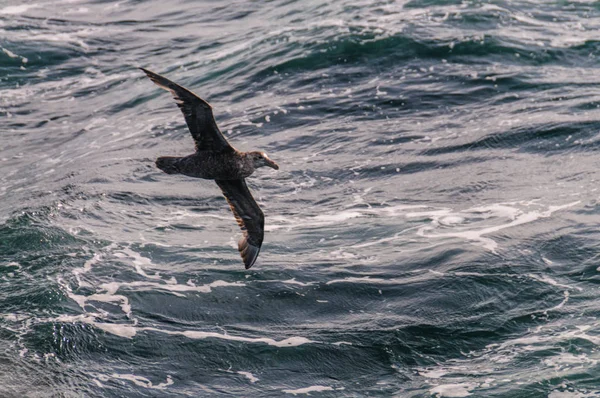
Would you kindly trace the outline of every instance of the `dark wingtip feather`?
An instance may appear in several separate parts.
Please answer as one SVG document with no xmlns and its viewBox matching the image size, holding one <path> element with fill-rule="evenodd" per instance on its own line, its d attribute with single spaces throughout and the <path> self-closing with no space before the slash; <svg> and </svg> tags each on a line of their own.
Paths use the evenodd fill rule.
<svg viewBox="0 0 600 398">
<path fill-rule="evenodd" d="M 143 71 L 147 76 L 149 78 L 156 84 L 160 87 L 166 90 L 171 91 L 173 92 L 173 88 L 169 87 L 169 83 L 173 83 L 167 79 L 160 75 L 151 71 L 141 67 L 138 68 Z"/>
<path fill-rule="evenodd" d="M 247 238 L 244 237 L 239 240 L 238 245 L 238 249 L 243 260 L 246 270 L 252 267 L 256 260 L 260 251 L 260 247 L 255 246 L 251 244 L 249 244 Z"/>
</svg>

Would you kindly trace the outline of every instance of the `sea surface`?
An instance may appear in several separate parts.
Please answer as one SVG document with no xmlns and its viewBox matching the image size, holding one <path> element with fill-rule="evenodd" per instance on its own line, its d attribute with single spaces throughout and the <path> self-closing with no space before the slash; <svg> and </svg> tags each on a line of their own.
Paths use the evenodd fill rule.
<svg viewBox="0 0 600 398">
<path fill-rule="evenodd" d="M 581 398 L 600 395 L 600 2 L 584 0 L 463 0 L 335 1 L 57 0 L 0 0 L 0 397 L 520 397 Z M 137 67 L 148 68 L 188 87 L 213 105 L 217 122 L 231 144 L 241 150 L 263 149 L 281 166 L 279 171 L 262 167 L 247 182 L 266 216 L 265 240 L 256 265 L 245 271 L 235 245 L 241 233 L 215 182 L 162 173 L 153 163 L 158 156 L 183 156 L 193 152 L 193 142 L 172 96 L 154 85 Z"/>
</svg>

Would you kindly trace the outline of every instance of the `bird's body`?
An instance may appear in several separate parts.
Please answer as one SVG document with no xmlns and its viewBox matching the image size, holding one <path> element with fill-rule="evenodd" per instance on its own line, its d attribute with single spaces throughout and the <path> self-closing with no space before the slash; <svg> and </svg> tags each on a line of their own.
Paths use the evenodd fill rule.
<svg viewBox="0 0 600 398">
<path fill-rule="evenodd" d="M 247 270 L 253 265 L 260 251 L 264 234 L 264 215 L 248 190 L 245 179 L 259 167 L 267 166 L 278 170 L 278 165 L 263 152 L 241 152 L 230 146 L 219 130 L 214 119 L 211 106 L 205 101 L 188 90 L 153 72 L 140 68 L 155 83 L 160 87 L 171 92 L 182 112 L 196 145 L 196 153 L 183 157 L 159 157 L 156 162 L 157 167 L 168 174 L 181 174 L 191 177 L 214 180 L 221 189 L 243 233 L 243 237 L 238 241 L 238 248 Z"/>
<path fill-rule="evenodd" d="M 211 151 L 197 151 L 196 153 L 183 157 L 162 157 L 158 158 L 156 163 L 159 168 L 169 174 L 183 174 L 190 177 L 215 180 L 219 179 L 228 180 L 242 179 L 250 176 L 255 170 L 251 159 L 243 153 L 236 151 L 232 152 L 222 153 Z"/>
</svg>

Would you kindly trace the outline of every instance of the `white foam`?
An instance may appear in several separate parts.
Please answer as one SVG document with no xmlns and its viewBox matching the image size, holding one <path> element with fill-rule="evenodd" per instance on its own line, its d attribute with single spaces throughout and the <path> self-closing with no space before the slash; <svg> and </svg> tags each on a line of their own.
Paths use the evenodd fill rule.
<svg viewBox="0 0 600 398">
<path fill-rule="evenodd" d="M 308 286 L 314 285 L 316 282 L 304 282 L 296 281 L 295 278 L 293 278 L 288 280 L 282 281 L 273 281 L 276 282 L 282 282 L 280 283 L 295 285 L 307 287 Z"/>
<path fill-rule="evenodd" d="M 461 224 L 465 222 L 465 218 L 460 216 L 452 215 L 450 216 L 444 217 L 440 219 L 440 224 L 449 226 L 452 225 Z"/>
<path fill-rule="evenodd" d="M 410 212 L 406 214 L 407 219 L 408 218 L 422 218 L 420 217 L 436 218 L 440 216 L 446 216 L 452 213 L 450 209 L 441 209 L 439 210 L 435 210 L 416 212 Z"/>
<path fill-rule="evenodd" d="M 373 283 L 378 284 L 398 284 L 405 283 L 407 280 L 396 279 L 392 279 L 374 278 L 367 276 L 363 277 L 348 277 L 341 279 L 336 279 L 326 282 L 326 285 L 334 284 L 339 283 L 365 283 L 369 284 Z"/>
<path fill-rule="evenodd" d="M 284 393 L 295 395 L 302 394 L 309 394 L 312 392 L 316 392 L 331 391 L 335 390 L 331 387 L 327 386 L 313 385 L 315 386 L 312 386 L 301 388 L 294 390 L 283 390 Z"/>
<path fill-rule="evenodd" d="M 439 385 L 431 389 L 430 388 L 430 393 L 438 397 L 465 397 L 471 395 L 470 391 L 475 387 L 475 384 L 469 383 L 462 383 L 460 384 L 451 384 Z"/>
<path fill-rule="evenodd" d="M 281 229 L 285 229 L 289 231 L 293 229 L 312 227 L 320 227 L 339 223 L 352 218 L 358 217 L 356 212 L 350 212 L 347 214 L 343 213 L 317 216 L 307 218 L 297 217 L 293 217 L 271 216 L 271 223 L 265 227 L 265 231 L 271 232 Z"/>
<path fill-rule="evenodd" d="M 3 47 L 0 47 L 1 50 L 7 55 L 11 58 L 21 58 L 23 63 L 27 63 L 28 61 L 28 59 L 24 57 L 22 57 Z"/>
<path fill-rule="evenodd" d="M 161 275 L 157 272 L 153 275 L 149 274 L 144 271 L 143 266 L 147 267 L 153 265 L 152 261 L 148 258 L 141 255 L 141 254 L 134 251 L 129 248 L 124 248 L 114 253 L 117 258 L 127 258 L 131 259 L 135 269 L 137 273 L 149 279 L 161 279 Z"/>
<path fill-rule="evenodd" d="M 393 206 L 377 208 L 367 208 L 361 209 L 345 210 L 333 213 L 319 214 L 314 216 L 302 217 L 279 216 L 275 215 L 270 217 L 270 225 L 265 227 L 265 231 L 274 231 L 280 229 L 292 230 L 293 229 L 311 227 L 320 227 L 330 225 L 339 225 L 346 221 L 352 220 L 357 218 L 370 217 L 374 215 L 378 216 L 391 217 L 402 215 L 406 210 L 419 208 L 423 208 L 426 206 L 404 205 Z"/>
<path fill-rule="evenodd" d="M 577 205 L 580 201 L 558 206 L 549 206 L 545 209 L 526 211 L 522 211 L 519 207 L 542 206 L 534 201 L 522 202 L 501 203 L 475 207 L 458 212 L 454 212 L 447 208 L 429 208 L 425 206 L 401 205 L 384 207 L 355 209 L 306 217 L 272 216 L 270 224 L 266 227 L 266 231 L 289 230 L 303 228 L 322 227 L 333 225 L 343 225 L 351 220 L 374 216 L 381 217 L 390 217 L 404 216 L 408 218 L 419 218 L 426 217 L 431 219 L 430 224 L 423 226 L 412 226 L 391 236 L 368 242 L 356 244 L 350 248 L 364 248 L 405 238 L 405 232 L 415 229 L 417 235 L 429 239 L 455 237 L 478 243 L 488 250 L 495 252 L 498 246 L 496 241 L 486 236 L 499 231 L 549 217 L 556 211 Z M 331 253 L 336 258 L 354 258 L 355 254 L 344 252 L 340 249 Z M 499 225 L 485 226 L 481 228 L 472 228 L 473 225 L 488 224 L 504 220 L 509 220 Z M 433 232 L 441 228 L 451 231 L 438 233 Z"/>
<path fill-rule="evenodd" d="M 594 367 L 598 364 L 598 360 L 596 359 L 589 358 L 587 354 L 583 354 L 577 355 L 570 353 L 566 352 L 562 352 L 557 355 L 552 357 L 547 358 L 543 361 L 547 366 L 560 368 L 566 365 L 577 365 L 586 364 L 590 365 Z"/>
<path fill-rule="evenodd" d="M 87 296 L 74 293 L 68 283 L 67 283 L 60 277 L 56 279 L 60 286 L 64 288 L 69 298 L 75 301 L 84 311 L 87 304 L 94 301 L 108 303 L 119 303 L 121 309 L 129 318 L 131 315 L 131 307 L 128 298 L 122 295 L 115 295 L 113 291 L 107 291 L 107 293 L 95 293 Z M 73 271 L 78 276 L 79 274 L 74 271 L 83 269 L 79 268 Z M 78 285 L 82 285 L 81 280 Z"/>
<path fill-rule="evenodd" d="M 526 275 L 529 277 L 537 281 L 541 282 L 546 283 L 553 286 L 564 288 L 572 290 L 575 289 L 580 291 L 584 290 L 580 287 L 573 287 L 569 285 L 562 284 L 556 281 L 550 277 L 546 275 L 539 275 L 531 274 L 531 273 Z"/>
<path fill-rule="evenodd" d="M 82 269 L 75 269 L 77 270 L 82 270 L 77 272 L 79 273 L 84 273 L 89 272 L 92 268 L 93 265 L 97 263 L 101 260 L 101 256 L 98 254 L 94 254 L 92 258 L 84 262 L 84 265 Z"/>
<path fill-rule="evenodd" d="M 504 217 L 512 220 L 507 223 L 483 228 L 475 230 L 467 230 L 452 232 L 432 234 L 427 232 L 436 229 L 439 224 L 439 215 L 448 215 L 448 211 L 442 211 L 434 213 L 430 211 L 429 216 L 433 218 L 432 226 L 425 226 L 420 228 L 417 232 L 419 236 L 431 238 L 456 237 L 478 242 L 485 248 L 495 253 L 498 243 L 492 239 L 483 236 L 505 229 L 532 222 L 541 218 L 545 218 L 549 217 L 556 211 L 571 207 L 580 203 L 580 201 L 576 201 L 560 206 L 549 206 L 546 211 L 537 211 L 523 212 L 519 209 L 501 204 L 473 208 L 464 212 L 474 214 L 484 218 L 491 218 Z M 426 215 L 428 213 L 414 213 L 406 216 L 411 217 Z"/>
<path fill-rule="evenodd" d="M 16 40 L 25 42 L 38 41 L 52 42 L 74 44 L 79 46 L 85 51 L 89 51 L 89 46 L 83 39 L 84 37 L 88 37 L 93 34 L 97 34 L 99 29 L 86 28 L 75 32 L 56 32 L 48 33 L 45 31 L 33 29 L 29 29 L 23 32 L 0 29 L 0 35 L 11 36 Z M 37 87 L 41 88 L 41 84 L 37 83 Z M 0 10 L 0 16 L 3 10 L 7 10 L 6 9 Z"/>
<path fill-rule="evenodd" d="M 49 321 L 55 322 L 74 323 L 83 323 L 91 325 L 105 331 L 106 332 L 120 337 L 131 338 L 137 334 L 137 328 L 133 326 L 115 323 L 115 324 L 100 322 L 96 321 L 96 315 L 99 317 L 98 314 L 85 315 L 62 315 Z"/>
<path fill-rule="evenodd" d="M 25 320 L 29 318 L 29 316 L 28 315 L 24 315 L 13 313 L 7 313 L 9 314 L 4 314 L 0 315 L 3 318 L 7 321 L 13 322 L 17 322 Z"/>
<path fill-rule="evenodd" d="M 91 271 L 93 265 L 99 262 L 102 257 L 98 254 L 94 254 L 92 258 L 88 260 L 84 263 L 83 267 L 76 268 L 72 271 L 76 278 L 78 282 L 79 287 L 92 287 L 92 285 L 86 282 L 81 279 L 81 275 L 85 274 Z"/>
<path fill-rule="evenodd" d="M 328 223 L 338 223 L 342 221 L 345 221 L 349 219 L 361 217 L 363 215 L 359 212 L 355 211 L 341 211 L 343 212 L 332 214 L 328 214 L 318 215 L 314 217 L 314 220 L 321 221 Z"/>
<path fill-rule="evenodd" d="M 83 7 L 78 7 L 80 8 L 75 8 L 69 9 L 66 13 L 67 15 L 72 14 L 85 14 L 90 12 L 89 8 Z"/>
<path fill-rule="evenodd" d="M 210 293 L 213 288 L 222 287 L 240 287 L 247 286 L 242 282 L 228 282 L 220 280 L 214 281 L 208 284 L 197 286 L 190 282 L 186 284 L 179 284 L 173 283 L 171 280 L 164 283 L 144 281 L 124 282 L 111 282 L 102 284 L 99 286 L 110 294 L 113 294 L 121 288 L 124 287 L 137 291 L 160 290 L 166 291 L 178 297 L 185 297 L 184 292 Z"/>
<path fill-rule="evenodd" d="M 179 331 L 154 328 L 155 327 L 140 327 L 129 325 L 114 323 L 109 323 L 96 321 L 96 318 L 101 316 L 98 314 L 84 314 L 80 315 L 62 315 L 49 321 L 71 323 L 75 323 L 79 322 L 91 325 L 107 332 L 121 337 L 132 338 L 142 331 L 148 331 L 172 335 L 180 335 L 192 339 L 217 339 L 249 343 L 265 344 L 277 347 L 295 347 L 306 344 L 315 343 L 319 343 L 303 337 L 296 336 L 281 340 L 263 337 L 257 338 L 252 338 L 218 333 L 189 330 Z"/>
<path fill-rule="evenodd" d="M 252 39 L 239 43 L 233 46 L 225 46 L 224 48 L 220 48 L 215 51 L 209 52 L 203 55 L 202 59 L 206 62 L 215 61 L 225 58 L 229 57 L 237 53 L 240 53 L 248 49 L 253 47 L 258 41 L 257 39 Z"/>
<path fill-rule="evenodd" d="M 558 319 L 530 329 L 519 337 L 500 343 L 491 344 L 482 350 L 466 352 L 465 357 L 460 359 L 451 359 L 440 365 L 416 370 L 419 374 L 432 380 L 425 381 L 435 384 L 430 392 L 438 397 L 451 396 L 464 396 L 472 393 L 475 388 L 492 388 L 501 383 L 510 383 L 516 385 L 524 383 L 528 385 L 546 382 L 549 374 L 558 379 L 568 379 L 574 374 L 579 374 L 582 369 L 595 368 L 600 364 L 600 355 L 597 349 L 600 339 L 597 333 L 600 322 L 593 320 L 593 324 L 576 325 L 580 321 L 590 322 L 589 316 Z M 538 353 L 542 354 L 537 366 L 529 372 L 515 372 L 515 364 L 526 358 L 538 357 Z M 576 340 L 587 340 L 586 344 L 578 345 L 586 348 L 573 353 L 563 349 Z M 562 396 L 558 391 L 550 395 L 557 398 Z M 569 397 L 579 397 L 575 395 L 563 395 Z M 595 395 L 600 391 L 594 391 Z"/>
<path fill-rule="evenodd" d="M 159 383 L 158 385 L 154 385 L 150 380 L 145 377 L 131 374 L 120 374 L 114 373 L 109 377 L 116 379 L 126 380 L 134 383 L 135 385 L 147 388 L 153 389 L 157 389 L 162 390 L 171 385 L 174 384 L 172 379 L 170 375 L 168 375 L 166 381 L 163 383 Z"/>
<path fill-rule="evenodd" d="M 434 370 L 424 370 L 418 371 L 419 375 L 429 378 L 437 379 L 440 378 L 448 373 L 448 371 L 444 369 L 438 369 Z"/>
<path fill-rule="evenodd" d="M 131 316 L 131 307 L 128 298 L 122 295 L 102 294 L 98 294 L 98 293 L 87 296 L 79 295 L 75 294 L 69 289 L 67 289 L 68 296 L 79 304 L 81 308 L 85 310 L 86 302 L 94 301 L 108 303 L 120 303 L 120 308 L 127 316 Z"/>
<path fill-rule="evenodd" d="M 552 311 L 557 310 L 561 308 L 568 302 L 570 295 L 569 291 L 567 290 L 563 292 L 564 298 L 559 304 L 545 311 L 546 314 L 548 311 Z"/>
<path fill-rule="evenodd" d="M 354 253 L 348 252 L 343 250 L 343 248 L 340 248 L 340 249 L 332 251 L 329 254 L 331 259 L 353 259 L 357 257 Z"/>
<path fill-rule="evenodd" d="M 119 324 L 115 324 L 99 322 L 93 322 L 89 323 L 96 327 L 106 332 L 120 337 L 131 338 L 135 336 L 137 332 L 135 327 L 127 325 Z"/>
<path fill-rule="evenodd" d="M 0 9 L 0 14 L 7 15 L 15 15 L 24 13 L 31 9 L 35 8 L 40 7 L 40 5 L 35 3 L 33 4 L 26 4 L 15 6 L 10 6 Z"/>
<path fill-rule="evenodd" d="M 363 248 L 377 245 L 398 240 L 406 239 L 405 233 L 409 231 L 414 230 L 420 228 L 415 226 L 416 227 L 410 227 L 400 231 L 390 237 L 374 240 L 369 242 L 352 245 L 349 247 L 355 249 L 359 248 Z"/>
<path fill-rule="evenodd" d="M 280 347 L 293 347 L 316 342 L 303 337 L 292 337 L 278 341 L 271 338 L 261 337 L 263 338 L 252 338 L 240 336 L 235 336 L 213 332 L 206 332 L 189 330 L 185 331 L 171 331 L 146 327 L 141 330 L 153 331 L 172 335 L 181 335 L 193 339 L 203 339 L 212 338 L 233 341 L 252 343 L 263 343 L 271 346 Z"/>
<path fill-rule="evenodd" d="M 60 362 L 60 360 L 58 359 L 54 353 L 46 353 L 42 355 L 44 355 L 44 359 L 47 364 L 51 359 L 54 359 L 55 362 Z"/>
<path fill-rule="evenodd" d="M 259 379 L 255 377 L 252 373 L 243 371 L 238 371 L 237 373 L 246 377 L 250 382 L 250 383 L 254 383 L 258 381 L 259 381 Z"/>
<path fill-rule="evenodd" d="M 539 327 L 535 329 L 534 333 L 527 336 L 514 339 L 498 345 L 501 349 L 517 346 L 526 346 L 551 342 L 555 343 L 559 343 L 575 339 L 579 339 L 586 340 L 596 345 L 600 345 L 600 336 L 585 333 L 593 327 L 589 325 L 578 325 L 573 329 L 556 333 L 545 335 L 541 333 L 545 330 L 551 331 L 557 326 L 550 324 Z"/>
<path fill-rule="evenodd" d="M 545 257 L 542 257 L 542 260 L 548 265 L 552 265 L 553 263 L 554 262 L 550 260 Z"/>
</svg>

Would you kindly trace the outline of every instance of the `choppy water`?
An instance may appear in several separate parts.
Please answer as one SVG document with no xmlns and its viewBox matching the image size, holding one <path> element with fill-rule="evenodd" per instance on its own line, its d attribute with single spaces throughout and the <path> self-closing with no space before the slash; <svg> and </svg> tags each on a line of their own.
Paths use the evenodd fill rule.
<svg viewBox="0 0 600 398">
<path fill-rule="evenodd" d="M 590 397 L 600 395 L 599 210 L 600 71 L 598 67 L 600 8 L 594 1 L 333 1 L 264 1 L 10 0 L 0 4 L 0 396 L 88 396 L 296 396 Z M 282 169 L 260 169 L 248 182 L 267 217 L 265 242 L 257 264 L 246 272 L 234 247 L 240 232 L 217 186 L 211 182 L 163 174 L 152 164 L 157 156 L 190 154 L 193 143 L 173 100 L 135 68 L 145 66 L 193 89 L 213 104 L 219 125 L 233 145 L 242 150 L 265 149 Z"/>
</svg>

